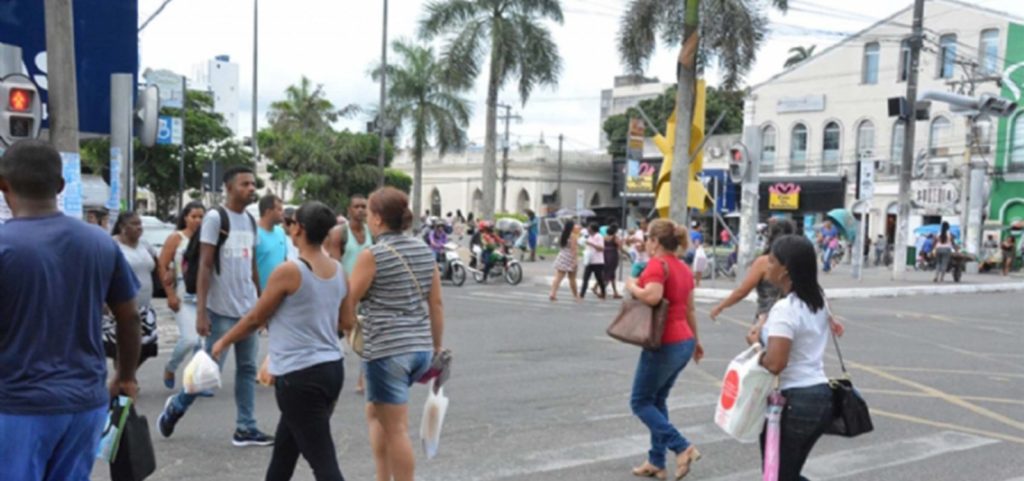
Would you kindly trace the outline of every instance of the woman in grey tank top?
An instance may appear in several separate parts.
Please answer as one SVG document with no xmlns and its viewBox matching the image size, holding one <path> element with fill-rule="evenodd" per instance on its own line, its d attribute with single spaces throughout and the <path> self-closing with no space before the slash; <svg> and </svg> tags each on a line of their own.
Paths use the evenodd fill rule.
<svg viewBox="0 0 1024 481">
<path fill-rule="evenodd" d="M 730 295 L 711 310 L 710 317 L 714 320 L 726 309 L 740 302 L 756 289 L 757 295 L 756 310 L 754 318 L 755 324 L 763 321 L 779 296 L 779 289 L 767 281 L 767 273 L 768 263 L 772 243 L 779 237 L 796 233 L 796 227 L 792 220 L 785 219 L 774 219 L 769 222 L 768 235 L 765 251 L 751 265 L 744 280 Z"/>
<path fill-rule="evenodd" d="M 413 481 L 415 461 L 411 442 L 408 435 L 408 414 L 407 403 L 410 386 L 424 375 L 430 367 L 433 355 L 441 352 L 444 319 L 441 304 L 440 277 L 433 254 L 422 240 L 406 235 L 414 217 L 408 206 L 408 197 L 397 189 L 386 187 L 375 191 L 368 199 L 369 215 L 368 224 L 377 244 L 359 254 L 351 280 L 351 296 L 360 301 L 367 314 L 361 326 L 364 340 L 363 351 L 369 435 L 378 478 L 399 481 Z M 347 311 L 346 317 L 354 317 L 354 311 Z"/>
<path fill-rule="evenodd" d="M 290 480 L 300 453 L 309 463 L 317 480 L 343 480 L 337 460 L 330 428 L 330 419 L 344 383 L 343 353 L 338 334 L 351 330 L 353 322 L 341 313 L 354 308 L 342 265 L 323 253 L 321 246 L 336 221 L 334 213 L 321 202 L 308 202 L 295 213 L 296 225 L 289 231 L 299 251 L 299 259 L 281 264 L 271 273 L 265 290 L 254 308 L 212 347 L 212 355 L 216 360 L 234 343 L 250 335 L 260 327 L 267 326 L 269 341 L 269 371 L 275 378 L 275 395 L 281 414 L 272 456 L 266 480 Z"/>
</svg>

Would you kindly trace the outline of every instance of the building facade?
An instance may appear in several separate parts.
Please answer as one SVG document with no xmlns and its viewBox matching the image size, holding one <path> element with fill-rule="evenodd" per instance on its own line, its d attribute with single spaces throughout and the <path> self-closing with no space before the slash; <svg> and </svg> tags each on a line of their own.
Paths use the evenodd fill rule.
<svg viewBox="0 0 1024 481">
<path fill-rule="evenodd" d="M 1008 226 L 1018 221 L 1024 220 L 1024 112 L 1018 106 L 1018 110 L 1012 117 L 1000 119 L 996 134 L 994 175 L 991 181 L 992 189 L 989 206 L 989 227 L 996 228 Z M 1002 96 L 1021 104 L 1024 81 L 1024 26 L 1017 23 L 1011 23 L 1008 28 L 1005 56 L 1002 66 Z"/>
<path fill-rule="evenodd" d="M 623 114 L 629 109 L 636 106 L 641 101 L 655 98 L 663 94 L 672 84 L 662 83 L 656 78 L 649 78 L 633 75 L 615 77 L 614 88 L 602 90 L 601 95 L 599 131 L 600 146 L 602 150 L 607 149 L 609 141 L 603 129 L 605 121 L 611 116 Z M 650 144 L 649 149 L 654 147 Z"/>
<path fill-rule="evenodd" d="M 872 160 L 876 181 L 867 221 L 869 239 L 884 234 L 891 245 L 895 238 L 899 175 L 904 148 L 904 122 L 890 116 L 887 99 L 905 96 L 909 70 L 911 5 L 753 88 L 745 104 L 745 125 L 758 128 L 757 151 L 762 175 L 762 215 L 788 213 L 807 228 L 817 224 L 831 208 L 850 208 L 857 198 L 859 160 Z M 946 221 L 965 225 L 967 211 L 965 179 L 970 161 L 986 160 L 993 166 L 1024 165 L 1024 138 L 1012 135 L 1017 124 L 1024 135 L 1024 120 L 977 117 L 973 124 L 945 103 L 931 102 L 929 119 L 917 121 L 914 140 L 915 174 L 912 190 L 914 206 L 910 221 L 911 232 L 918 226 Z M 919 97 L 929 91 L 946 92 L 962 87 L 973 97 L 984 94 L 1001 95 L 1016 101 L 1024 71 L 1013 77 L 1018 81 L 1006 84 L 1007 74 L 1014 73 L 1007 56 L 1023 49 L 1019 22 L 1013 16 L 955 0 L 931 0 L 926 3 L 924 23 L 926 31 L 919 69 Z M 799 205 L 776 209 L 771 206 L 771 192 L 801 190 Z M 1006 191 L 1004 203 L 1024 193 L 1017 190 L 1017 178 L 1007 173 L 990 192 Z M 1005 83 L 1001 93 L 996 79 Z M 1020 159 L 1019 165 L 1006 160 L 1012 158 Z"/>
<path fill-rule="evenodd" d="M 238 64 L 231 62 L 228 55 L 220 55 L 196 67 L 194 75 L 194 82 L 192 88 L 209 91 L 213 95 L 214 105 L 214 112 L 221 114 L 224 118 L 224 125 L 231 129 L 235 137 L 239 136 L 239 107 L 240 103 L 239 88 L 239 68 Z"/>
</svg>

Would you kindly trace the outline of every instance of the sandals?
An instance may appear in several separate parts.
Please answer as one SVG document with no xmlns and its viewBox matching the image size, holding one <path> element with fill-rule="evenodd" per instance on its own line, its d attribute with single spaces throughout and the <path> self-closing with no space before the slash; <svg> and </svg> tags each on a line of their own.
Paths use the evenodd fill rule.
<svg viewBox="0 0 1024 481">
<path fill-rule="evenodd" d="M 691 464 L 697 461 L 701 458 L 701 454 L 696 447 L 691 445 L 691 446 L 677 456 L 677 467 L 675 473 L 675 480 L 678 481 L 684 478 L 689 473 Z"/>
<path fill-rule="evenodd" d="M 667 476 L 665 469 L 660 469 L 645 461 L 642 465 L 632 469 L 632 474 L 637 477 L 655 478 L 659 480 L 665 480 Z"/>
</svg>

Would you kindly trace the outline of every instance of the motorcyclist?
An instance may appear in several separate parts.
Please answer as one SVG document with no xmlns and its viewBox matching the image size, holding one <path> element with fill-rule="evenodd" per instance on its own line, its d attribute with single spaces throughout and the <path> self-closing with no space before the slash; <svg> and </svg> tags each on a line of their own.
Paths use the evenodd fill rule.
<svg viewBox="0 0 1024 481">
<path fill-rule="evenodd" d="M 481 223 L 481 237 L 482 253 L 481 257 L 484 265 L 483 274 L 484 281 L 485 283 L 494 264 L 497 256 L 496 252 L 503 247 L 504 243 L 500 236 L 494 232 L 493 224 L 485 221 Z"/>
<path fill-rule="evenodd" d="M 445 245 L 447 244 L 448 238 L 444 222 L 439 220 L 435 220 L 432 229 L 427 236 L 427 243 L 431 250 L 435 255 L 436 260 L 443 272 L 445 261 Z"/>
</svg>

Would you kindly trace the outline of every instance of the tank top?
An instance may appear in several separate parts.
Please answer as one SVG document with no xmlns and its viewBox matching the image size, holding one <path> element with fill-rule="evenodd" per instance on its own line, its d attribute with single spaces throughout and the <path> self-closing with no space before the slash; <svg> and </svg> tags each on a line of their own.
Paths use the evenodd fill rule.
<svg viewBox="0 0 1024 481">
<path fill-rule="evenodd" d="M 756 315 L 767 314 L 778 300 L 781 296 L 781 290 L 777 287 L 763 279 L 758 282 L 756 287 L 757 297 L 757 304 Z"/>
<path fill-rule="evenodd" d="M 180 237 L 180 241 L 174 255 L 173 261 L 174 265 L 177 293 L 180 298 L 188 302 L 195 302 L 195 294 L 187 294 L 184 283 L 183 257 L 187 249 L 190 238 L 186 236 L 180 231 L 176 233 Z"/>
<path fill-rule="evenodd" d="M 373 245 L 372 235 L 369 230 L 365 225 L 363 229 L 365 238 L 363 243 L 360 244 L 350 227 L 350 224 L 346 224 L 347 238 L 342 259 L 342 263 L 346 274 L 351 275 L 353 271 L 359 254 Z"/>
<path fill-rule="evenodd" d="M 361 304 L 366 310 L 365 322 L 361 323 L 364 336 L 364 358 L 370 361 L 396 355 L 433 350 L 433 343 L 427 304 L 432 286 L 433 275 L 436 268 L 435 256 L 421 239 L 394 233 L 388 233 L 379 237 L 377 243 L 370 248 L 376 263 L 376 274 L 366 295 Z"/>
<path fill-rule="evenodd" d="M 343 353 L 338 338 L 338 319 L 340 306 L 349 289 L 340 265 L 334 276 L 329 279 L 320 278 L 301 260 L 292 260 L 301 273 L 301 284 L 298 290 L 284 299 L 268 322 L 269 373 L 280 376 L 316 365 L 342 359 Z"/>
</svg>

